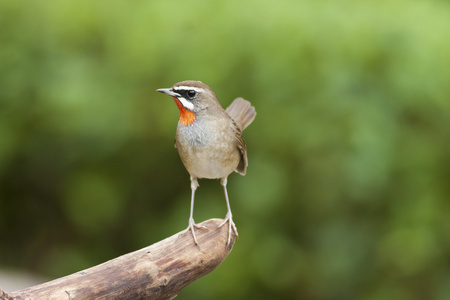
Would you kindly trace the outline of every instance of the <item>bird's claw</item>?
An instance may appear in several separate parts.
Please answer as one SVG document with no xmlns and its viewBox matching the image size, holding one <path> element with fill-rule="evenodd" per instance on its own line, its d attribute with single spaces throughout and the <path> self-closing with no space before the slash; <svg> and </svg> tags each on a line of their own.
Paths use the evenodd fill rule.
<svg viewBox="0 0 450 300">
<path fill-rule="evenodd" d="M 222 227 L 224 224 L 228 222 L 228 238 L 227 245 L 229 245 L 231 241 L 231 234 L 233 230 L 237 238 L 239 236 L 235 224 L 232 219 L 232 216 L 230 212 L 228 212 L 224 220 L 218 227 Z"/>
<path fill-rule="evenodd" d="M 199 244 L 196 237 L 195 233 L 195 229 L 194 228 L 200 229 L 204 229 L 207 230 L 207 228 L 203 226 L 196 224 L 195 223 L 193 219 L 191 219 L 193 218 L 189 219 L 189 224 L 187 229 L 182 232 L 183 234 L 189 231 L 191 231 L 195 244 L 199 246 Z"/>
</svg>

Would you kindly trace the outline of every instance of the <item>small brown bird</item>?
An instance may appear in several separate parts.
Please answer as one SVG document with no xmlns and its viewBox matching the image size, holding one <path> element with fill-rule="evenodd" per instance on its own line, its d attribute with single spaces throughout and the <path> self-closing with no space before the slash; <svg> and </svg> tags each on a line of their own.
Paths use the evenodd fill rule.
<svg viewBox="0 0 450 300">
<path fill-rule="evenodd" d="M 160 89 L 156 91 L 172 96 L 180 112 L 180 117 L 176 131 L 175 146 L 185 167 L 190 175 L 192 191 L 189 224 L 186 232 L 191 230 L 195 243 L 198 245 L 194 227 L 206 229 L 196 224 L 193 219 L 194 197 L 199 178 L 220 179 L 224 190 L 228 210 L 224 221 L 218 227 L 228 222 L 228 243 L 229 245 L 232 231 L 238 236 L 237 230 L 233 221 L 226 187 L 228 174 L 235 171 L 245 176 L 248 163 L 246 146 L 241 132 L 254 120 L 256 114 L 255 110 L 248 101 L 238 97 L 225 111 L 221 106 L 212 90 L 205 84 L 199 81 L 185 81 L 174 84 L 171 88 Z"/>
</svg>

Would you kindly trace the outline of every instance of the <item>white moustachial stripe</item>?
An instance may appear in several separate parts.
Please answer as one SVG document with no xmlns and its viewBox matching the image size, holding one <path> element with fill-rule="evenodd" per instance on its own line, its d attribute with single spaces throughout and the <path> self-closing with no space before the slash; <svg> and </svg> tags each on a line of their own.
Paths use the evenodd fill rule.
<svg viewBox="0 0 450 300">
<path fill-rule="evenodd" d="M 177 97 L 177 98 L 185 108 L 191 110 L 191 112 L 194 108 L 194 104 L 191 102 L 187 100 L 183 97 Z"/>
</svg>

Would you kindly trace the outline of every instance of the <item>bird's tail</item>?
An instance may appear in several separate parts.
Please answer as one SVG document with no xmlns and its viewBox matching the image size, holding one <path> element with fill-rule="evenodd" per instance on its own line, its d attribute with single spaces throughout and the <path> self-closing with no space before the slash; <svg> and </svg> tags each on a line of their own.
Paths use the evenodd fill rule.
<svg viewBox="0 0 450 300">
<path fill-rule="evenodd" d="M 242 98 L 236 98 L 226 110 L 230 117 L 235 121 L 242 131 L 253 121 L 256 115 L 255 109 L 250 102 Z"/>
</svg>

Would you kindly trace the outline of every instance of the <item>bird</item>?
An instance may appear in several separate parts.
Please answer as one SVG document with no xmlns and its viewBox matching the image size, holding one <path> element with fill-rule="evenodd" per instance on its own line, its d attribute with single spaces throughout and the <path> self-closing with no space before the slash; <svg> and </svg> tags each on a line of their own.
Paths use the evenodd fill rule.
<svg viewBox="0 0 450 300">
<path fill-rule="evenodd" d="M 175 101 L 180 113 L 180 117 L 177 126 L 174 145 L 178 152 L 182 162 L 190 175 L 191 189 L 191 196 L 190 215 L 187 229 L 183 233 L 191 231 L 195 244 L 199 246 L 194 229 L 207 229 L 204 227 L 196 224 L 193 217 L 195 192 L 199 186 L 198 179 L 204 178 L 209 179 L 219 179 L 224 191 L 227 208 L 227 213 L 224 220 L 219 226 L 220 228 L 228 222 L 228 234 L 227 245 L 230 244 L 232 232 L 238 237 L 237 228 L 232 219 L 232 215 L 226 186 L 228 175 L 234 171 L 244 176 L 248 165 L 246 145 L 241 132 L 253 121 L 256 115 L 255 109 L 250 102 L 242 98 L 237 98 L 224 110 L 212 89 L 200 81 L 187 80 L 175 84 L 170 88 L 162 88 L 155 91 L 171 96 Z"/>
</svg>

